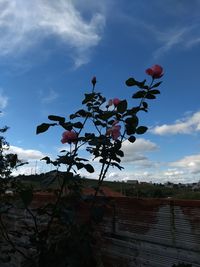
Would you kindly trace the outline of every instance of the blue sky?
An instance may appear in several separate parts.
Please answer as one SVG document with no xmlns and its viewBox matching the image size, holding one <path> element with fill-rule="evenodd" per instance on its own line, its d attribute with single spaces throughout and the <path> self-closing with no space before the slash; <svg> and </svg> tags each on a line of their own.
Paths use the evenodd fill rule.
<svg viewBox="0 0 200 267">
<path fill-rule="evenodd" d="M 55 158 L 59 150 L 64 148 L 60 142 L 62 129 L 53 129 L 41 135 L 35 135 L 36 126 L 47 121 L 47 116 L 51 114 L 66 116 L 81 107 L 81 103 L 84 92 L 89 91 L 91 77 L 97 76 L 98 84 L 97 88 L 109 99 L 115 97 L 124 99 L 132 94 L 133 89 L 125 86 L 124 81 L 131 76 L 141 80 L 146 78 L 145 69 L 155 64 L 162 65 L 165 73 L 162 86 L 160 87 L 161 93 L 156 101 L 151 101 L 149 113 L 141 116 L 141 122 L 149 126 L 149 130 L 144 136 L 139 136 L 135 144 L 131 145 L 124 143 L 125 157 L 123 161 L 124 171 L 120 172 L 114 169 L 109 172 L 107 179 L 113 180 L 130 179 L 158 182 L 192 182 L 200 180 L 200 112 L 199 67 L 200 45 L 200 0 L 164 0 L 141 1 L 103 0 L 99 2 L 91 0 L 28 0 L 0 0 L 0 94 L 1 126 L 7 124 L 10 128 L 6 136 L 10 143 L 12 152 L 17 152 L 22 159 L 29 160 L 30 164 L 23 167 L 18 172 L 30 173 L 48 171 L 52 168 L 40 163 L 40 159 L 47 154 Z"/>
</svg>

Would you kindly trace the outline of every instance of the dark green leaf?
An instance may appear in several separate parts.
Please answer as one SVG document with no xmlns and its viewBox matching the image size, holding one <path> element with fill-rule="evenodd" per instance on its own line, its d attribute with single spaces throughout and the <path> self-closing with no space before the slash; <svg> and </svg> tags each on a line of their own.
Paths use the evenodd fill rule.
<svg viewBox="0 0 200 267">
<path fill-rule="evenodd" d="M 154 94 L 160 94 L 160 91 L 155 89 L 156 90 L 150 90 L 149 93 Z"/>
<path fill-rule="evenodd" d="M 94 99 L 95 95 L 95 93 L 91 93 L 89 94 L 85 94 L 85 98 L 82 102 L 82 104 L 85 104 Z"/>
<path fill-rule="evenodd" d="M 69 116 L 70 120 L 74 120 L 72 119 L 76 118 L 80 116 L 77 114 L 72 114 Z"/>
<path fill-rule="evenodd" d="M 145 97 L 146 93 L 143 89 L 142 91 L 139 91 L 133 94 L 132 97 L 133 98 L 141 98 Z"/>
<path fill-rule="evenodd" d="M 130 79 L 126 80 L 126 82 L 125 82 L 127 86 L 131 87 L 129 86 L 135 86 L 139 83 L 133 78 L 128 78 Z"/>
<path fill-rule="evenodd" d="M 137 116 L 136 115 L 132 115 L 132 116 L 125 119 L 126 124 L 130 127 L 136 128 L 138 124 L 139 121 Z"/>
<path fill-rule="evenodd" d="M 131 136 L 128 138 L 129 142 L 134 143 L 136 140 L 135 136 Z"/>
<path fill-rule="evenodd" d="M 85 117 L 87 113 L 84 109 L 82 109 L 78 111 L 75 113 L 81 116 L 84 117 Z"/>
<path fill-rule="evenodd" d="M 162 82 L 163 81 L 161 81 L 157 83 L 152 86 L 151 88 L 154 88 L 159 87 Z"/>
<path fill-rule="evenodd" d="M 124 152 L 122 150 L 118 150 L 117 152 L 116 150 L 116 154 L 120 156 L 120 157 L 124 157 Z"/>
<path fill-rule="evenodd" d="M 39 134 L 44 132 L 48 130 L 50 126 L 58 125 L 55 123 L 51 124 L 43 123 L 41 125 L 37 126 L 36 133 L 37 134 Z"/>
<path fill-rule="evenodd" d="M 71 131 L 73 127 L 73 124 L 70 122 L 65 123 L 59 122 L 60 125 L 66 130 Z"/>
<path fill-rule="evenodd" d="M 157 97 L 155 95 L 148 93 L 146 96 L 147 99 L 155 99 Z"/>
<path fill-rule="evenodd" d="M 73 127 L 81 129 L 83 128 L 83 124 L 81 122 L 77 122 L 73 124 Z"/>
<path fill-rule="evenodd" d="M 45 157 L 40 160 L 45 160 L 46 162 L 46 164 L 50 164 L 51 162 L 50 158 L 46 156 L 47 157 Z"/>
<path fill-rule="evenodd" d="M 75 163 L 78 170 L 83 168 L 84 167 L 86 166 L 82 163 L 80 162 L 76 163 L 78 162 Z"/>
<path fill-rule="evenodd" d="M 143 134 L 149 129 L 145 126 L 141 126 L 137 128 L 136 131 L 137 134 Z"/>
<path fill-rule="evenodd" d="M 111 165 L 112 166 L 114 166 L 121 170 L 124 169 L 124 168 L 117 163 L 116 162 L 112 162 Z"/>
<path fill-rule="evenodd" d="M 92 165 L 88 164 L 84 165 L 84 167 L 89 173 L 93 173 L 95 171 Z"/>
<path fill-rule="evenodd" d="M 121 101 L 120 102 L 117 106 L 117 111 L 122 114 L 127 110 L 127 101 L 125 100 Z"/>
<path fill-rule="evenodd" d="M 148 107 L 148 103 L 147 102 L 143 102 L 143 106 L 146 110 Z"/>
<path fill-rule="evenodd" d="M 106 124 L 101 122 L 102 121 L 97 120 L 93 123 L 97 126 L 101 125 L 102 126 L 106 126 Z"/>
<path fill-rule="evenodd" d="M 114 114 L 114 112 L 112 111 L 107 111 L 103 112 L 103 113 L 99 115 L 99 118 L 105 121 L 106 120 L 107 120 L 113 116 Z"/>
<path fill-rule="evenodd" d="M 50 120 L 61 122 L 65 122 L 65 118 L 63 117 L 53 115 L 49 115 L 48 118 Z"/>
<path fill-rule="evenodd" d="M 90 161 L 88 159 L 76 157 L 76 161 Z"/>
</svg>

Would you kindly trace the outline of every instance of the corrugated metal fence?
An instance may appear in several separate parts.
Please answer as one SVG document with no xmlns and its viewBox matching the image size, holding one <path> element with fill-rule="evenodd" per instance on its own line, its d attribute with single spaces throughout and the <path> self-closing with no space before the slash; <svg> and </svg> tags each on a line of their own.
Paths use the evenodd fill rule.
<svg viewBox="0 0 200 267">
<path fill-rule="evenodd" d="M 187 264 L 192 264 L 192 267 L 200 267 L 200 201 L 192 201 L 157 199 L 141 199 L 120 197 L 111 198 L 102 223 L 98 226 L 99 232 L 102 238 L 100 243 L 101 257 L 104 267 L 169 267 L 180 262 Z M 8 221 L 12 230 L 16 230 L 20 228 L 20 221 L 24 220 L 24 213 L 15 210 L 9 215 L 10 219 Z M 41 202 L 49 201 L 48 197 L 39 198 L 37 195 L 38 206 Z M 87 204 L 81 211 L 83 218 L 88 212 Z M 12 266 L 20 266 L 20 260 L 15 259 L 15 264 Z"/>
<path fill-rule="evenodd" d="M 101 227 L 101 231 L 103 235 L 104 244 L 102 250 L 105 266 L 114 267 L 170 267 L 174 264 L 182 262 L 186 264 L 192 264 L 193 267 L 200 267 L 200 201 L 187 201 L 152 199 L 118 198 L 114 198 L 114 212 L 106 216 Z"/>
</svg>

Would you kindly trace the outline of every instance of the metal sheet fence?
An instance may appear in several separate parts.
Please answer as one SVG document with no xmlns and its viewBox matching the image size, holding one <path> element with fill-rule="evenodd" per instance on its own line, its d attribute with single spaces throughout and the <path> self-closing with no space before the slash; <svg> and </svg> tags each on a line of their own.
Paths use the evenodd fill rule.
<svg viewBox="0 0 200 267">
<path fill-rule="evenodd" d="M 101 227 L 101 231 L 103 235 L 104 244 L 102 250 L 105 266 L 120 267 L 126 266 L 135 267 L 170 267 L 174 264 L 183 263 L 192 265 L 192 267 L 200 267 L 200 201 L 187 201 L 152 199 L 118 198 L 115 199 L 115 209 L 112 215 L 107 215 Z"/>
<path fill-rule="evenodd" d="M 97 229 L 101 237 L 100 247 L 102 263 L 104 267 L 172 267 L 173 264 L 177 264 L 183 262 L 186 264 L 190 264 L 194 267 L 200 267 L 200 201 L 193 201 L 157 199 L 141 199 L 121 197 L 111 198 L 104 217 L 103 222 L 98 225 Z M 8 223 L 13 230 L 19 229 L 21 223 L 25 218 L 26 222 L 31 222 L 28 216 L 18 210 L 14 210 L 8 217 Z M 83 209 L 80 209 L 83 218 L 87 218 L 88 210 L 87 204 Z M 20 260 L 16 258 L 12 266 L 20 266 Z M 44 201 L 49 201 L 44 197 L 38 200 L 38 204 Z M 3 247 L 1 242 L 0 252 Z M 41 224 L 46 222 L 41 220 Z M 1 266 L 7 266 L 6 264 Z"/>
</svg>

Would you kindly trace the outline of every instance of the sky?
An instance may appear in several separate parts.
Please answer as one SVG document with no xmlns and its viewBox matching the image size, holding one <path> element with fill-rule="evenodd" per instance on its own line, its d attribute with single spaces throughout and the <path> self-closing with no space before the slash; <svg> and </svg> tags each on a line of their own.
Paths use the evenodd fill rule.
<svg viewBox="0 0 200 267">
<path fill-rule="evenodd" d="M 98 78 L 97 89 L 109 99 L 116 97 L 123 99 L 130 97 L 135 89 L 126 87 L 125 80 L 131 77 L 141 80 L 146 79 L 150 82 L 150 78 L 146 75 L 145 70 L 155 64 L 161 65 L 164 69 L 163 83 L 160 87 L 161 93 L 156 101 L 149 100 L 149 112 L 140 116 L 141 124 L 149 126 L 148 132 L 141 136 L 137 136 L 137 141 L 133 144 L 124 142 L 123 147 L 125 155 L 122 162 L 125 169 L 121 172 L 116 169 L 111 169 L 105 179 L 110 180 L 121 180 L 136 179 L 140 181 L 163 183 L 168 181 L 176 183 L 188 183 L 200 181 L 200 91 L 199 87 L 200 29 L 200 0 L 154 0 L 150 1 L 146 0 L 103 0 L 99 1 L 87 0 L 0 0 L 0 94 L 1 126 L 7 125 L 11 128 L 6 132 L 6 138 L 10 145 L 10 152 L 18 154 L 19 158 L 30 162 L 14 173 L 33 174 L 52 170 L 52 166 L 47 165 L 39 160 L 46 155 L 54 158 L 58 155 L 59 151 L 67 147 L 60 142 L 63 130 L 59 128 L 53 128 L 43 134 L 36 135 L 36 126 L 44 122 L 48 122 L 48 115 L 52 114 L 66 117 L 82 107 L 81 103 L 85 92 L 91 92 L 91 79 L 94 75 Z M 85 176 L 96 178 L 96 173 Z M 98 164 L 94 161 L 94 166 L 98 169 Z M 84 149 L 80 152 L 84 155 Z"/>
</svg>

